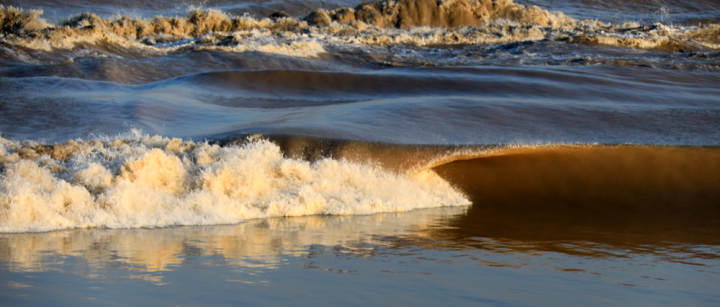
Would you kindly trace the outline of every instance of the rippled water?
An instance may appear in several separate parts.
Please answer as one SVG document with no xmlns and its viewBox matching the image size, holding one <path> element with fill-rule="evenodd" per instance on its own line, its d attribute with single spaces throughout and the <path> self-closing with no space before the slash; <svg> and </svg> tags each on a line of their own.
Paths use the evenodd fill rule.
<svg viewBox="0 0 720 307">
<path fill-rule="evenodd" d="M 76 1 L 9 1 L 0 6 L 0 285 L 2 300 L 13 304 L 274 304 L 295 301 L 316 305 L 336 302 L 394 304 L 621 304 L 718 305 L 718 231 L 720 216 L 720 7 L 715 1 L 402 0 L 398 1 Z"/>
</svg>

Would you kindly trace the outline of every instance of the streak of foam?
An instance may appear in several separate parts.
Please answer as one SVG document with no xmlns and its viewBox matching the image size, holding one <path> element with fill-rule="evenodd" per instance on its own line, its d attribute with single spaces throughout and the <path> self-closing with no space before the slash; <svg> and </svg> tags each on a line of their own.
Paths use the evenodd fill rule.
<svg viewBox="0 0 720 307">
<path fill-rule="evenodd" d="M 321 42 L 304 34 L 292 32 L 283 32 L 276 36 L 270 31 L 266 29 L 255 29 L 246 31 L 237 31 L 221 39 L 220 43 L 205 45 L 200 45 L 195 49 L 202 50 L 219 50 L 231 52 L 260 52 L 264 53 L 307 58 L 316 57 L 327 52 Z"/>
<path fill-rule="evenodd" d="M 326 158 L 314 162 L 285 158 L 276 144 L 260 139 L 253 139 L 241 145 L 222 146 L 138 134 L 128 139 L 119 138 L 89 141 L 73 141 L 52 146 L 28 142 L 20 143 L 0 138 L 0 159 L 3 169 L 0 179 L 0 232 L 28 232 L 91 227 L 125 228 L 236 223 L 248 219 L 286 216 L 371 214 L 381 212 L 399 212 L 421 208 L 468 205 L 469 201 L 431 170 L 420 171 L 411 175 L 402 175 L 364 164 Z"/>
</svg>

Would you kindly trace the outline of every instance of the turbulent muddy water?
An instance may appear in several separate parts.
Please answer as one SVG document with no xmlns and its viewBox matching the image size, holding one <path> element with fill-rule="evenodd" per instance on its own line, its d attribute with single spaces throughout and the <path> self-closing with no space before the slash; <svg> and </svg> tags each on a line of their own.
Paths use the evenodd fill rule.
<svg viewBox="0 0 720 307">
<path fill-rule="evenodd" d="M 338 302 L 392 304 L 442 303 L 503 305 L 550 304 L 623 304 L 720 305 L 720 250 L 720 4 L 714 1 L 401 0 L 397 1 L 83 1 L 0 1 L 0 297 L 11 304 L 274 304 L 295 300 L 311 305 Z"/>
</svg>

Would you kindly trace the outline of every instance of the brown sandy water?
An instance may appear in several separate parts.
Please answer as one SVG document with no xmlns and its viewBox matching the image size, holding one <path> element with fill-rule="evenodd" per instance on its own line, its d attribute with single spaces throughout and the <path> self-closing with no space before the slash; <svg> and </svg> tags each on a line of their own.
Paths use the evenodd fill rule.
<svg viewBox="0 0 720 307">
<path fill-rule="evenodd" d="M 476 203 L 492 203 L 509 210 L 550 211 L 563 211 L 614 212 L 618 215 L 654 217 L 658 215 L 677 217 L 684 214 L 717 216 L 720 202 L 718 196 L 720 153 L 716 147 L 669 147 L 647 146 L 582 146 L 552 146 L 533 148 L 514 148 L 498 150 L 479 158 L 456 161 L 434 168 L 438 173 L 463 191 Z"/>
</svg>

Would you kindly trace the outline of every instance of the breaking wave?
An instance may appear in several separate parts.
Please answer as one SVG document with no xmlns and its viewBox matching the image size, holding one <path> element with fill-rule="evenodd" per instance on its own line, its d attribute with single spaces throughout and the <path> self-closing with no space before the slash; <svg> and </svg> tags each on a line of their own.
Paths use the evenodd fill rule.
<svg viewBox="0 0 720 307">
<path fill-rule="evenodd" d="M 298 137 L 260 136 L 210 143 L 145 135 L 135 132 L 128 136 L 50 145 L 0 139 L 0 232 L 31 232 L 78 228 L 127 228 L 187 225 L 231 224 L 258 218 L 315 215 L 349 215 L 407 211 L 421 208 L 474 206 L 490 210 L 514 212 L 577 212 L 616 216 L 637 215 L 643 218 L 658 217 L 662 220 L 687 216 L 716 216 L 720 211 L 720 152 L 717 147 L 619 145 L 463 146 L 395 145 Z"/>
<path fill-rule="evenodd" d="M 135 137 L 88 141 L 70 141 L 64 144 L 42 145 L 30 142 L 19 143 L 0 138 L 0 158 L 3 168 L 0 184 L 0 232 L 28 232 L 91 227 L 125 228 L 238 223 L 248 219 L 285 216 L 365 214 L 406 211 L 420 208 L 469 205 L 469 201 L 431 170 L 423 170 L 409 174 L 392 172 L 379 167 L 340 159 L 324 158 L 313 162 L 285 157 L 278 146 L 269 141 L 257 138 L 239 144 L 223 146 L 136 134 Z"/>
<path fill-rule="evenodd" d="M 663 220 L 678 220 L 686 217 L 713 219 L 720 215 L 720 148 L 712 146 L 584 145 L 550 145 L 546 146 L 520 146 L 489 149 L 475 154 L 452 156 L 432 162 L 433 170 L 463 192 L 483 210 L 509 212 L 519 215 L 536 216 L 546 215 L 558 217 L 569 214 L 616 219 L 634 217 L 638 220 L 656 219 Z"/>
<path fill-rule="evenodd" d="M 123 16 L 105 19 L 90 13 L 83 13 L 52 26 L 41 17 L 42 11 L 0 6 L 0 45 L 46 51 L 86 49 L 91 46 L 104 54 L 122 51 L 123 56 L 152 56 L 187 50 L 221 50 L 231 52 L 244 52 L 253 51 L 299 57 L 317 57 L 335 49 L 360 48 L 364 46 L 457 46 L 473 44 L 500 44 L 518 42 L 547 40 L 561 42 L 686 52 L 720 49 L 720 24 L 685 26 L 629 23 L 612 24 L 594 20 L 577 20 L 558 12 L 553 12 L 532 6 L 515 3 L 511 0 L 449 0 L 395 1 L 385 0 L 363 3 L 354 8 L 341 8 L 333 10 L 319 9 L 303 17 L 295 17 L 279 12 L 266 18 L 254 17 L 250 15 L 232 16 L 217 10 L 193 10 L 183 17 L 159 17 L 145 19 Z"/>
</svg>

